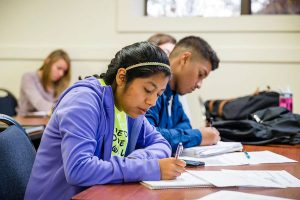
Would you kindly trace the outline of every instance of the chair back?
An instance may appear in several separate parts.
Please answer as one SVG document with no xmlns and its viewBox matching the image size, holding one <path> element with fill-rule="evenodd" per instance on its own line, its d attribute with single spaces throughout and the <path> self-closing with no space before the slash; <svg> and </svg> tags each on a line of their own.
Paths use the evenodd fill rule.
<svg viewBox="0 0 300 200">
<path fill-rule="evenodd" d="M 0 199 L 12 200 L 24 199 L 25 192 L 26 188 L 34 161 L 36 153 L 35 149 L 30 140 L 24 129 L 12 118 L 6 115 L 0 114 L 0 122 L 2 122 L 0 129 L 0 194 Z M 8 126 L 4 126 L 3 123 L 7 125 Z"/>
<path fill-rule="evenodd" d="M 5 89 L 1 88 L 0 89 L 0 113 L 11 116 L 15 116 L 16 114 L 17 100 L 15 96 L 12 93 Z"/>
</svg>

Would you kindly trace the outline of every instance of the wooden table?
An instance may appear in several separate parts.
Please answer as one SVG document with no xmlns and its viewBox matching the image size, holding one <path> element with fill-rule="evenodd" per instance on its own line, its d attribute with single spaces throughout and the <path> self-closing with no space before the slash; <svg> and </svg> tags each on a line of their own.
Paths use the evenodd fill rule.
<svg viewBox="0 0 300 200">
<path fill-rule="evenodd" d="M 122 184 L 100 185 L 91 187 L 88 189 L 74 196 L 72 199 L 81 200 L 85 199 L 92 200 L 106 199 L 113 200 L 135 199 L 136 200 L 142 199 L 153 200 L 159 200 L 164 199 L 164 200 L 197 199 L 202 197 L 210 193 L 216 192 L 222 189 L 218 188 L 202 188 L 180 189 L 151 190 L 138 183 L 126 183 Z M 295 163 L 267 164 L 252 165 L 219 167 L 204 167 L 192 168 L 199 170 L 211 170 L 228 169 L 251 170 L 285 170 L 300 179 L 300 162 Z M 223 188 L 222 190 L 228 190 L 259 194 L 296 199 L 300 199 L 300 188 L 287 188 L 281 189 L 267 188 L 247 188 L 232 187 L 228 188 Z M 249 151 L 268 150 L 272 151 L 298 161 L 300 161 L 300 145 L 293 146 L 287 145 L 273 145 L 271 146 L 245 146 L 245 150 Z"/>
<path fill-rule="evenodd" d="M 46 126 L 49 120 L 49 117 L 27 117 L 18 116 L 14 117 L 14 119 L 23 126 L 27 125 L 30 126 L 38 125 L 42 125 Z M 30 133 L 29 136 L 32 139 L 30 140 L 40 139 L 42 135 L 43 131 L 39 132 Z"/>
</svg>

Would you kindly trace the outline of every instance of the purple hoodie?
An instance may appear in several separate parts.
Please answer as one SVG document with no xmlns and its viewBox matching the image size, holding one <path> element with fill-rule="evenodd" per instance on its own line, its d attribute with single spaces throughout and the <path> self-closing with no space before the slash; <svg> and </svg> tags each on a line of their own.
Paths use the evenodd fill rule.
<svg viewBox="0 0 300 200">
<path fill-rule="evenodd" d="M 147 120 L 143 115 L 135 119 L 127 117 L 128 123 L 128 143 L 125 158 L 116 156 L 111 157 L 114 122 L 114 99 L 112 90 L 110 86 L 101 86 L 98 80 L 94 78 L 89 78 L 76 83 L 62 94 L 55 108 L 52 116 L 44 132 L 35 160 L 25 195 L 25 199 L 68 199 L 90 186 L 100 184 L 130 182 L 145 180 L 160 180 L 160 168 L 158 163 L 158 159 L 169 157 L 171 153 L 171 149 L 168 143 L 161 135 Z"/>
</svg>

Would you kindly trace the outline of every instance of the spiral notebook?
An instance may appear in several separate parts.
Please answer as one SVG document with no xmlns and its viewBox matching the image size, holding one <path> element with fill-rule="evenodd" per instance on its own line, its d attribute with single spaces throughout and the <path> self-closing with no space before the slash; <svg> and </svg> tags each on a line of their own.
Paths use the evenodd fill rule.
<svg viewBox="0 0 300 200">
<path fill-rule="evenodd" d="M 180 188 L 184 188 L 203 187 L 213 187 L 215 186 L 199 177 L 192 174 L 187 171 L 183 173 L 178 177 L 174 180 L 170 180 L 150 181 L 144 181 L 140 183 L 142 184 L 150 189 L 163 189 Z"/>
</svg>

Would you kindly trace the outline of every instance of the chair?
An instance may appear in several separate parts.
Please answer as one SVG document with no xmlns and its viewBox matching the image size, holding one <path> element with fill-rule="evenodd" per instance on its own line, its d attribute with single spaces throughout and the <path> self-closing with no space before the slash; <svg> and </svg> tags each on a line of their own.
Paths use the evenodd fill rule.
<svg viewBox="0 0 300 200">
<path fill-rule="evenodd" d="M 24 199 L 24 196 L 26 188 L 30 175 L 33 164 L 35 158 L 36 152 L 28 136 L 25 132 L 21 125 L 17 123 L 14 119 L 6 115 L 0 114 L 0 121 L 8 125 L 9 126 L 0 125 L 0 171 L 0 199 L 12 200 Z"/>
<path fill-rule="evenodd" d="M 15 109 L 17 106 L 17 100 L 15 96 L 12 93 L 5 89 L 1 88 L 0 89 L 0 113 L 5 114 L 10 116 L 14 116 L 16 115 L 16 111 Z"/>
</svg>

